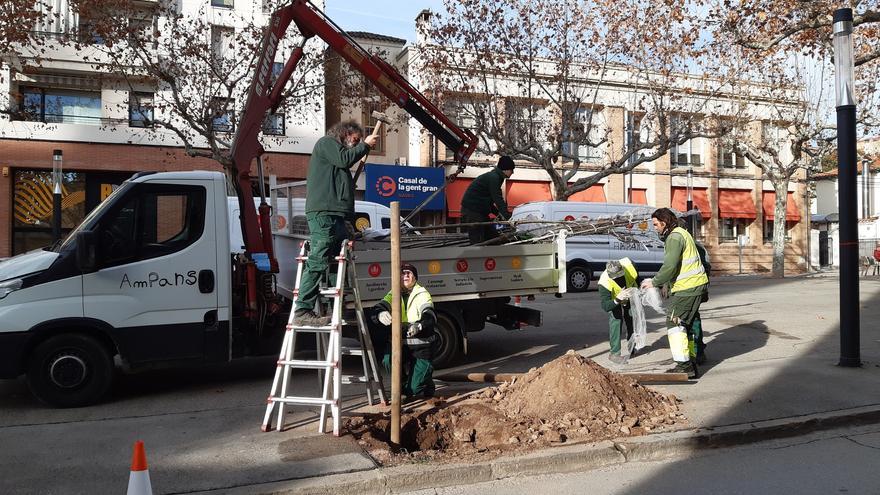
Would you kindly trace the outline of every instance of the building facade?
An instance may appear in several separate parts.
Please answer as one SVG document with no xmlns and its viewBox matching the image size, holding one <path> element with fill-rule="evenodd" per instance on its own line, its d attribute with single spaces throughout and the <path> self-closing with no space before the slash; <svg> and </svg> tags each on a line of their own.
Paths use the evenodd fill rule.
<svg viewBox="0 0 880 495">
<path fill-rule="evenodd" d="M 147 76 L 133 83 L 100 63 L 102 39 L 89 31 L 89 23 L 61 0 L 40 25 L 38 35 L 46 42 L 44 51 L 38 58 L 27 49 L 4 59 L 0 68 L 0 103 L 11 112 L 0 113 L 0 200 L 8 203 L 0 208 L 0 259 L 52 243 L 52 181 L 53 153 L 61 151 L 63 172 L 62 233 L 68 232 L 117 185 L 138 171 L 223 170 L 217 161 L 186 155 L 182 140 L 169 129 L 151 128 L 150 120 L 159 120 L 166 107 L 159 102 L 172 98 L 168 86 Z M 313 143 L 324 133 L 323 87 L 316 96 L 321 105 L 318 110 L 289 109 L 278 113 L 264 125 L 265 162 L 268 172 L 282 179 L 304 179 Z M 234 34 L 245 28 L 245 23 L 264 24 L 269 20 L 261 0 L 184 0 L 178 3 L 179 13 L 206 26 L 205 53 L 223 57 Z M 132 2 L 140 10 L 128 20 L 160 36 L 169 29 L 169 20 L 157 14 L 157 0 Z M 213 128 L 230 140 L 235 130 L 222 114 L 214 118 Z M 284 42 L 278 52 L 274 69 L 279 72 L 292 43 Z M 240 113 L 244 102 L 243 92 L 229 107 Z M 194 147 L 207 146 L 206 140 L 194 138 Z M 252 78 L 249 74 L 240 86 L 244 90 Z M 81 42 L 78 47 L 65 42 L 75 38 Z M 317 51 L 320 45 L 310 41 L 309 49 Z M 290 37 L 295 37 L 295 27 L 290 27 Z"/>
<path fill-rule="evenodd" d="M 689 188 L 695 206 L 702 213 L 698 235 L 709 250 L 714 270 L 727 273 L 769 272 L 772 267 L 772 245 L 775 193 L 771 183 L 762 179 L 763 170 L 724 147 L 721 139 L 695 138 L 674 147 L 662 157 L 639 166 L 630 173 L 610 175 L 588 189 L 570 196 L 569 201 L 625 202 L 685 210 Z M 383 131 L 383 149 L 370 157 L 370 163 L 416 166 L 446 166 L 449 174 L 457 169 L 444 145 L 425 132 L 417 122 L 401 117 L 397 108 L 393 106 L 379 110 L 395 116 L 400 122 Z M 790 181 L 785 219 L 787 230 L 785 249 L 786 270 L 797 273 L 808 269 L 809 203 L 804 172 L 798 172 Z M 635 112 L 620 99 L 610 96 L 604 101 L 600 100 L 599 119 L 608 138 L 603 146 L 579 151 L 583 164 L 573 180 L 596 173 L 604 155 L 624 152 Z M 409 45 L 403 40 L 372 33 L 354 33 L 355 39 L 373 53 L 377 53 L 394 66 L 416 87 L 420 86 L 419 44 Z M 506 181 L 504 193 L 511 208 L 527 201 L 555 200 L 550 176 L 538 165 L 521 161 L 510 179 Z M 433 218 L 434 222 L 455 223 L 460 217 L 461 197 L 472 179 L 493 167 L 498 157 L 475 153 L 464 172 L 446 188 L 446 209 Z M 368 118 L 377 101 L 369 98 L 327 98 L 327 124 L 344 119 L 358 120 L 370 129 L 374 123 Z M 784 139 L 785 128 L 769 120 L 750 124 L 749 133 L 756 139 Z M 454 97 L 445 101 L 444 111 L 463 128 L 474 126 L 467 115 L 456 111 L 467 102 L 456 102 Z M 418 25 L 429 21 L 430 13 L 424 11 L 416 20 L 416 31 L 423 32 Z M 688 181 L 688 170 L 692 171 L 692 181 Z M 362 191 L 365 186 L 362 179 L 358 186 Z M 548 107 L 545 115 L 553 115 Z M 622 90 L 615 88 L 609 95 Z"/>
</svg>

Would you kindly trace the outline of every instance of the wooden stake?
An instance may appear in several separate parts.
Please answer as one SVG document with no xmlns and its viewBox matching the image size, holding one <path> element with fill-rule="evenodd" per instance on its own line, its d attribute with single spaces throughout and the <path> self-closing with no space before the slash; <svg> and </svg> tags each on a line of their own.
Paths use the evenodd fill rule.
<svg viewBox="0 0 880 495">
<path fill-rule="evenodd" d="M 396 445 L 400 445 L 401 381 L 402 344 L 401 325 L 401 308 L 400 299 L 401 295 L 400 256 L 400 215 L 399 202 L 393 200 L 390 204 L 391 212 L 391 268 L 390 272 L 392 291 L 392 333 L 391 338 L 392 342 L 391 365 L 391 442 Z"/>
</svg>

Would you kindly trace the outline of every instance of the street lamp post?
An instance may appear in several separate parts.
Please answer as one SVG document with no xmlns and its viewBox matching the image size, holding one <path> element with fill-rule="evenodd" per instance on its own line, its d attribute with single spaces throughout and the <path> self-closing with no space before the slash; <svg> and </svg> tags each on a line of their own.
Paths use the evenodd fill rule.
<svg viewBox="0 0 880 495">
<path fill-rule="evenodd" d="M 57 242 L 61 240 L 62 218 L 62 150 L 57 149 L 53 151 L 53 172 L 52 177 L 54 185 L 53 194 L 53 216 L 52 221 L 53 237 L 53 241 Z"/>
<path fill-rule="evenodd" d="M 693 200 L 692 196 L 693 184 L 693 170 L 692 165 L 689 165 L 687 172 L 687 192 L 686 209 L 688 213 L 687 218 L 688 229 L 692 236 L 696 237 L 696 219 L 694 215 L 690 213 L 693 209 Z"/>
<path fill-rule="evenodd" d="M 853 46 L 852 38 L 853 28 L 852 8 L 844 8 L 833 11 L 833 39 L 835 74 L 839 184 L 839 210 L 840 302 L 840 366 L 851 367 L 860 366 L 860 347 L 858 271 L 858 259 L 856 155 L 856 102 L 853 89 L 854 77 Z"/>
</svg>

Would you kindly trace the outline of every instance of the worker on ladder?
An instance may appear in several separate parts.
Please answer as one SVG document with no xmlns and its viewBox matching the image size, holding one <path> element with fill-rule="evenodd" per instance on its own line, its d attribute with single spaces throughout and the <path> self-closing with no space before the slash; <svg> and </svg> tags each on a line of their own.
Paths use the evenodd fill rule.
<svg viewBox="0 0 880 495">
<path fill-rule="evenodd" d="M 307 194 L 305 210 L 310 234 L 310 249 L 300 285 L 294 313 L 294 325 L 323 326 L 329 324 L 330 318 L 316 314 L 315 309 L 320 289 L 320 280 L 325 274 L 331 259 L 338 253 L 342 242 L 349 234 L 345 223 L 354 220 L 354 196 L 355 188 L 350 170 L 376 144 L 377 136 L 368 136 L 361 141 L 364 134 L 363 128 L 354 121 L 337 123 L 327 134 L 316 142 L 309 163 L 307 178 Z"/>
<path fill-rule="evenodd" d="M 626 363 L 626 358 L 621 352 L 624 326 L 626 330 L 626 338 L 631 340 L 634 329 L 629 302 L 632 293 L 637 290 L 637 270 L 629 258 L 623 258 L 619 260 L 612 260 L 607 262 L 605 271 L 601 274 L 598 284 L 599 295 L 602 309 L 609 314 L 609 339 L 610 347 L 609 360 L 615 364 L 622 364 Z"/>
<path fill-rule="evenodd" d="M 428 398 L 434 395 L 433 370 L 432 362 L 435 344 L 438 338 L 434 331 L 436 323 L 436 317 L 431 296 L 425 288 L 418 284 L 418 273 L 414 265 L 405 262 L 401 267 L 401 331 L 404 336 L 403 357 L 403 396 L 409 398 Z M 372 308 L 372 315 L 367 318 L 372 340 L 377 349 L 382 349 L 383 356 L 382 363 L 387 372 L 391 373 L 391 326 L 392 322 L 391 309 L 392 295 L 390 291 L 382 300 Z"/>
</svg>

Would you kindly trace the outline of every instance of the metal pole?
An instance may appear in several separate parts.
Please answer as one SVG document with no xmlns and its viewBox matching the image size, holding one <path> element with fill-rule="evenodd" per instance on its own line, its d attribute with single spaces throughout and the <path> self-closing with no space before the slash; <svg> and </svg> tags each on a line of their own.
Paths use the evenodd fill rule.
<svg viewBox="0 0 880 495">
<path fill-rule="evenodd" d="M 59 242 L 62 237 L 62 182 L 63 178 L 62 173 L 62 150 L 57 149 L 53 151 L 53 181 L 54 185 L 53 198 L 53 217 L 52 221 L 53 237 L 53 242 Z"/>
<path fill-rule="evenodd" d="M 686 210 L 690 213 L 693 209 L 693 200 L 692 196 L 693 182 L 693 171 L 692 166 L 689 165 L 687 172 L 687 193 Z M 688 229 L 693 237 L 697 237 L 696 230 L 696 217 L 692 214 L 687 215 Z"/>
<path fill-rule="evenodd" d="M 400 263 L 400 213 L 399 202 L 394 201 L 390 203 L 391 213 L 391 268 L 390 272 L 392 289 L 392 329 L 391 404 L 391 444 L 400 445 L 401 383 L 402 340 L 401 329 L 401 306 L 400 302 L 401 292 Z"/>
<path fill-rule="evenodd" d="M 838 133 L 839 204 L 840 226 L 839 235 L 840 281 L 839 295 L 840 301 L 840 366 L 851 367 L 860 366 L 859 293 L 858 282 L 858 257 L 856 159 L 856 103 L 853 90 L 854 72 L 852 39 L 853 27 L 852 9 L 846 8 L 834 11 L 833 41 L 835 64 L 837 127 Z"/>
</svg>

